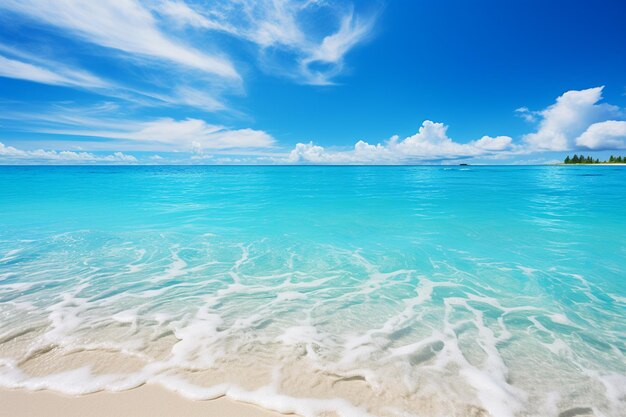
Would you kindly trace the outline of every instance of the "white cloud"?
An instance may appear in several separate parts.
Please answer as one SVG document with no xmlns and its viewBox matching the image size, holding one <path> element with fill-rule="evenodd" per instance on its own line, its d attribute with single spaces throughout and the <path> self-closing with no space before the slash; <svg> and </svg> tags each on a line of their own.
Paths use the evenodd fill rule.
<svg viewBox="0 0 626 417">
<path fill-rule="evenodd" d="M 258 46 L 264 68 L 279 74 L 296 78 L 300 82 L 312 84 L 327 84 L 343 69 L 345 55 L 356 45 L 364 40 L 372 30 L 375 16 L 364 17 L 355 13 L 351 6 L 317 1 L 295 0 L 228 0 L 220 2 L 187 2 L 180 0 L 165 0 L 143 3 L 137 0 L 3 0 L 0 7 L 25 15 L 36 21 L 60 28 L 64 34 L 71 33 L 86 41 L 108 48 L 168 61 L 226 78 L 236 79 L 240 77 L 232 62 L 221 53 L 206 54 L 206 42 L 196 47 L 182 43 L 161 28 L 163 21 L 173 28 L 187 26 L 207 31 L 215 31 L 250 42 Z M 185 36 L 189 43 L 199 45 L 199 38 Z M 271 50 L 280 50 L 292 55 L 288 60 L 284 54 L 274 54 Z M 275 56 L 282 56 L 278 63 Z"/>
<path fill-rule="evenodd" d="M 232 27 L 217 22 L 206 17 L 195 10 L 182 0 L 163 0 L 165 1 L 155 2 L 151 5 L 160 15 L 181 26 L 189 26 L 197 28 L 213 29 L 228 32 L 235 31 Z"/>
<path fill-rule="evenodd" d="M 211 112 L 227 110 L 236 114 L 225 99 L 226 95 L 244 94 L 240 75 L 226 52 L 232 51 L 228 45 L 243 44 L 236 52 L 253 51 L 261 70 L 307 84 L 331 84 L 333 78 L 343 71 L 346 54 L 368 36 L 376 19 L 355 13 L 351 5 L 314 0 L 227 0 L 216 2 L 189 0 L 0 0 L 0 13 L 12 12 L 22 31 L 32 33 L 28 38 L 11 40 L 11 46 L 0 45 L 0 76 L 81 89 L 141 106 L 187 106 Z M 87 70 L 93 63 L 87 61 L 89 54 L 100 54 L 99 58 L 112 63 L 117 79 L 105 80 Z M 79 48 L 77 54 L 64 43 L 66 39 L 90 43 L 109 49 Z M 40 31 L 32 29 L 42 25 L 55 31 L 54 36 L 44 35 Z M 222 42 L 224 37 L 236 42 Z M 113 61 L 123 59 L 124 65 Z"/>
<path fill-rule="evenodd" d="M 271 147 L 275 142 L 272 136 L 263 131 L 248 128 L 238 129 L 229 129 L 223 126 L 209 124 L 202 120 L 190 118 L 183 120 L 175 120 L 171 118 L 164 118 L 146 122 L 120 121 L 106 125 L 117 127 L 113 129 L 101 130 L 102 122 L 91 128 L 53 129 L 40 130 L 47 133 L 66 135 L 95 137 L 130 140 L 145 143 L 152 143 L 161 144 L 176 150 L 190 151 L 196 149 L 258 148 Z"/>
<path fill-rule="evenodd" d="M 312 48 L 309 52 L 309 56 L 301 60 L 303 74 L 307 75 L 308 83 L 321 85 L 330 83 L 329 78 L 340 72 L 343 67 L 343 61 L 346 53 L 365 38 L 371 30 L 373 23 L 373 19 L 362 20 L 351 13 L 343 17 L 340 28 L 336 33 L 326 36 L 320 44 Z M 331 68 L 324 71 L 312 69 L 315 63 L 328 64 L 333 64 Z"/>
<path fill-rule="evenodd" d="M 175 104 L 181 104 L 202 109 L 206 111 L 226 110 L 226 106 L 220 101 L 213 96 L 199 89 L 195 89 L 187 86 L 179 86 L 174 88 L 173 92 L 168 96 L 156 96 L 163 101 Z"/>
<path fill-rule="evenodd" d="M 602 87 L 578 91 L 569 91 L 558 97 L 555 103 L 540 111 L 532 111 L 527 108 L 519 108 L 516 113 L 533 115 L 538 121 L 537 131 L 523 136 L 521 142 L 515 143 L 510 136 L 484 136 L 468 142 L 458 142 L 448 136 L 448 125 L 425 120 L 417 133 L 403 139 L 394 136 L 384 142 L 373 144 L 360 140 L 350 148 L 324 147 L 312 143 L 299 143 L 287 153 L 279 149 L 274 138 L 265 131 L 248 128 L 232 128 L 210 123 L 197 118 L 175 119 L 166 117 L 150 120 L 134 120 L 120 113 L 121 108 L 113 103 L 77 109 L 59 107 L 54 111 L 33 111 L 29 113 L 9 112 L 0 113 L 5 125 L 19 130 L 60 135 L 59 140 L 55 140 L 54 148 L 74 148 L 76 141 L 63 142 L 63 136 L 81 136 L 110 139 L 106 140 L 80 140 L 81 149 L 92 151 L 122 150 L 127 151 L 176 152 L 188 159 L 217 161 L 216 154 L 230 154 L 231 162 L 245 163 L 264 162 L 287 163 L 346 164 L 393 164 L 423 162 L 451 162 L 461 159 L 513 161 L 523 155 L 533 155 L 535 161 L 544 152 L 585 149 L 590 150 L 626 149 L 626 122 L 624 112 L 618 107 L 602 102 Z M 122 154 L 113 154 L 105 157 L 84 152 L 24 151 L 2 145 L 4 158 L 9 154 L 14 158 L 40 156 L 42 160 L 59 158 L 72 159 L 121 161 Z M 190 97 L 194 100 L 194 91 L 181 91 Z M 158 161 L 156 157 L 147 160 Z"/>
<path fill-rule="evenodd" d="M 43 162 L 50 163 L 136 163 L 137 159 L 134 156 L 125 154 L 121 152 L 117 152 L 107 155 L 98 155 L 88 152 L 60 151 L 39 149 L 35 150 L 23 150 L 11 146 L 7 146 L 0 142 L 0 163 L 11 162 L 32 162 L 39 163 Z"/>
<path fill-rule="evenodd" d="M 396 135 L 385 143 L 373 145 L 363 141 L 359 141 L 355 144 L 353 149 L 343 151 L 339 150 L 328 150 L 311 142 L 307 144 L 299 142 L 290 153 L 286 161 L 290 163 L 351 164 L 388 164 L 409 163 L 415 161 L 451 159 L 489 155 L 494 153 L 515 150 L 511 138 L 506 136 L 493 137 L 485 136 L 480 139 L 466 143 L 457 143 L 447 136 L 447 126 L 441 123 L 437 123 L 426 120 L 416 134 L 400 141 Z"/>
<path fill-rule="evenodd" d="M 5 0 L 0 3 L 0 7 L 24 14 L 38 21 L 52 25 L 73 33 L 88 41 L 104 47 L 112 48 L 132 54 L 138 54 L 172 62 L 227 78 L 238 79 L 239 75 L 230 61 L 222 56 L 209 55 L 175 40 L 160 30 L 154 16 L 136 0 Z"/>
<path fill-rule="evenodd" d="M 184 105 L 210 111 L 226 110 L 226 106 L 214 96 L 202 90 L 182 85 L 168 86 L 167 91 L 162 93 L 132 88 L 113 83 L 88 72 L 70 68 L 58 62 L 50 60 L 1 44 L 0 51 L 12 56 L 10 57 L 0 55 L 0 77 L 21 79 L 44 84 L 73 87 L 90 91 L 100 95 L 121 99 L 144 106 L 170 105 Z"/>
<path fill-rule="evenodd" d="M 187 118 L 180 120 L 168 117 L 153 119 L 134 119 L 125 114 L 125 108 L 109 102 L 105 102 L 95 106 L 76 107 L 64 105 L 58 105 L 52 108 L 34 109 L 28 112 L 10 111 L 0 112 L 0 120 L 5 128 L 17 131 L 51 134 L 59 136 L 54 141 L 58 144 L 67 136 L 112 139 L 108 141 L 96 141 L 80 138 L 82 149 L 146 151 L 165 152 L 187 152 L 197 149 L 235 149 L 250 148 L 257 149 L 274 147 L 276 140 L 266 131 L 249 128 L 233 128 L 207 122 L 197 118 Z"/>
<path fill-rule="evenodd" d="M 447 136 L 447 126 L 441 123 L 432 122 L 427 120 L 421 126 L 418 133 L 399 142 L 392 140 L 389 144 L 390 149 L 398 151 L 402 155 L 419 158 L 439 158 L 469 156 L 481 155 L 493 150 L 503 150 L 511 146 L 512 139 L 504 136 L 493 138 L 485 136 L 478 140 L 463 144 L 454 141 Z"/>
<path fill-rule="evenodd" d="M 384 143 L 372 144 L 359 140 L 352 149 L 344 150 L 332 148 L 328 149 L 313 143 L 298 143 L 284 160 L 290 163 L 343 164 L 393 164 L 426 161 L 441 161 L 465 158 L 501 159 L 550 151 L 561 151 L 584 148 L 593 150 L 622 149 L 626 148 L 626 121 L 618 120 L 623 118 L 624 114 L 618 107 L 601 102 L 603 86 L 580 91 L 572 90 L 557 98 L 556 103 L 541 111 L 532 111 L 525 107 L 518 108 L 515 112 L 530 122 L 539 121 L 538 131 L 522 136 L 523 144 L 515 144 L 510 136 L 485 137 L 464 143 L 454 141 L 447 134 L 448 127 L 444 124 L 426 120 L 416 134 L 400 140 L 398 136 L 394 136 Z"/>
<path fill-rule="evenodd" d="M 0 77 L 6 77 L 27 80 L 45 84 L 80 87 L 87 88 L 103 88 L 109 86 L 107 82 L 94 75 L 84 72 L 67 68 L 61 66 L 54 68 L 48 68 L 8 58 L 4 56 L 0 55 Z"/>
<path fill-rule="evenodd" d="M 481 150 L 488 151 L 503 151 L 512 148 L 512 138 L 505 136 L 492 137 L 484 136 L 480 139 L 472 142 L 471 141 L 469 145 Z"/>
<path fill-rule="evenodd" d="M 518 108 L 515 110 L 515 114 L 520 117 L 521 117 L 528 122 L 535 122 L 536 120 L 536 112 L 533 112 L 528 109 L 528 107 L 522 107 Z"/>
<path fill-rule="evenodd" d="M 575 149 L 579 145 L 578 138 L 594 124 L 607 121 L 621 117 L 620 108 L 601 102 L 603 86 L 579 91 L 575 90 L 569 91 L 557 98 L 556 103 L 539 112 L 534 112 L 540 119 L 538 131 L 524 136 L 523 140 L 531 151 L 565 151 Z M 590 140 L 591 132 L 585 140 Z M 580 145 L 587 146 L 581 143 Z"/>
<path fill-rule="evenodd" d="M 294 78 L 301 83 L 325 85 L 331 83 L 331 79 L 343 70 L 345 55 L 356 45 L 364 40 L 372 29 L 375 18 L 356 15 L 351 8 L 341 7 L 336 4 L 319 1 L 293 0 L 231 0 L 209 3 L 187 3 L 180 0 L 163 0 L 152 5 L 158 14 L 180 26 L 190 26 L 195 28 L 221 32 L 257 44 L 264 67 L 267 71 Z M 286 60 L 284 54 L 274 54 L 275 49 L 292 55 Z M 324 18 L 317 15 L 321 10 L 325 13 Z M 281 56 L 283 60 L 275 61 L 276 55 Z M 315 21 L 316 25 L 311 25 L 310 21 Z M 329 15 L 333 24 L 329 24 Z"/>
<path fill-rule="evenodd" d="M 576 144 L 580 147 L 596 150 L 626 149 L 626 121 L 620 121 L 611 120 L 597 123 L 590 125 L 585 132 L 576 139 Z"/>
</svg>

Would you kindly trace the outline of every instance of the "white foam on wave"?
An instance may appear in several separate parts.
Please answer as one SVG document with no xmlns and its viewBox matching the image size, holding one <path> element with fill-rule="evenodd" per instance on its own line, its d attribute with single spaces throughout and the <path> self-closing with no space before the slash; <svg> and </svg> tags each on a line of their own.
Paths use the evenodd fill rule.
<svg viewBox="0 0 626 417">
<path fill-rule="evenodd" d="M 597 379 L 602 383 L 606 390 L 607 397 L 616 410 L 624 410 L 623 406 L 626 399 L 626 375 L 621 374 L 614 372 L 603 374 L 596 374 Z"/>
<path fill-rule="evenodd" d="M 41 338 L 34 337 L 33 347 L 41 350 L 42 345 L 56 345 L 61 354 L 101 349 L 126 354 L 150 363 L 129 374 L 99 374 L 87 366 L 43 376 L 29 375 L 8 358 L 0 364 L 0 386 L 34 389 L 46 388 L 71 393 L 129 389 L 142 383 L 159 383 L 190 398 L 205 399 L 223 395 L 283 412 L 295 412 L 306 417 L 334 411 L 341 416 L 365 416 L 368 412 L 347 400 L 352 392 L 366 392 L 381 401 L 404 399 L 417 404 L 426 397 L 456 406 L 479 405 L 494 417 L 510 417 L 526 412 L 538 415 L 558 415 L 560 401 L 569 393 L 559 391 L 560 386 L 543 381 L 546 387 L 521 386 L 510 379 L 511 369 L 521 368 L 512 352 L 521 337 L 532 339 L 542 354 L 549 352 L 585 371 L 584 376 L 605 388 L 607 399 L 615 410 L 624 400 L 624 374 L 595 368 L 580 359 L 581 342 L 566 337 L 568 332 L 580 330 L 580 315 L 564 306 L 534 303 L 532 297 L 505 293 L 496 280 L 476 277 L 444 258 L 430 257 L 433 272 L 427 277 L 410 268 L 384 268 L 358 251 L 334 252 L 337 263 L 307 264 L 290 252 L 281 260 L 268 260 L 265 253 L 252 245 L 230 246 L 216 261 L 197 260 L 175 244 L 166 250 L 123 252 L 129 263 L 119 267 L 80 265 L 58 267 L 59 276 L 42 271 L 41 265 L 53 266 L 48 259 L 32 265 L 31 282 L 0 285 L 10 295 L 43 283 L 41 295 L 19 294 L 10 306 L 31 306 L 43 299 L 50 304 L 38 309 L 49 323 Z M 259 353 L 275 352 L 263 358 L 262 365 L 275 364 L 287 374 L 289 366 L 301 366 L 319 386 L 331 386 L 318 398 L 289 396 L 278 378 L 253 390 L 231 381 L 204 386 L 193 379 L 219 366 L 236 364 L 239 359 Z M 486 262 L 467 255 L 489 271 L 518 273 L 534 283 L 544 271 Z M 585 293 L 596 291 L 582 276 L 570 280 Z M 156 360 L 150 351 L 154 344 L 165 348 Z M 398 400 L 385 416 L 404 411 Z M 112 338 L 97 337 L 101 328 L 111 332 Z M 615 350 L 617 345 L 614 339 L 607 343 Z M 186 279 L 167 282 L 183 275 Z"/>
<path fill-rule="evenodd" d="M 451 361 L 461 368 L 459 372 L 475 390 L 482 405 L 492 416 L 505 417 L 514 417 L 517 411 L 523 408 L 528 394 L 519 388 L 514 387 L 507 382 L 508 369 L 497 348 L 498 343 L 510 338 L 509 331 L 502 331 L 501 336 L 496 337 L 491 329 L 484 323 L 483 312 L 470 306 L 467 299 L 455 297 L 445 299 L 446 315 L 444 333 L 445 337 L 443 349 L 437 360 L 438 367 L 442 367 Z M 477 328 L 479 336 L 476 340 L 486 355 L 484 367 L 480 368 L 471 364 L 466 358 L 459 345 L 454 326 L 449 321 L 455 306 L 460 306 L 474 314 L 472 324 Z M 480 301 L 502 310 L 500 302 L 489 297 L 481 297 L 470 294 L 469 300 Z M 503 326 L 501 320 L 498 325 Z"/>
<path fill-rule="evenodd" d="M 138 254 L 137 260 L 133 262 L 128 264 L 127 269 L 128 267 L 128 273 L 133 274 L 142 271 L 145 266 L 143 259 L 147 252 L 145 249 L 138 249 L 134 251 Z"/>
<path fill-rule="evenodd" d="M 324 338 L 319 332 L 317 328 L 311 325 L 302 325 L 300 326 L 293 326 L 285 329 L 282 334 L 277 337 L 276 340 L 288 346 L 293 345 L 301 345 L 324 344 Z"/>
<path fill-rule="evenodd" d="M 611 406 L 612 411 L 617 414 L 626 410 L 624 406 L 626 403 L 626 375 L 615 372 L 603 372 L 585 367 L 582 363 L 577 362 L 577 364 L 585 375 L 600 383 L 604 387 L 606 396 Z M 598 409 L 598 414 L 601 414 Z"/>
<path fill-rule="evenodd" d="M 308 297 L 304 294 L 299 292 L 292 291 L 288 291 L 286 292 L 281 292 L 276 295 L 277 302 L 278 301 L 289 301 L 306 299 Z"/>
<path fill-rule="evenodd" d="M 556 313 L 549 316 L 549 318 L 555 323 L 567 325 L 571 325 L 573 324 L 565 314 L 562 314 Z"/>
<path fill-rule="evenodd" d="M 11 292 L 18 292 L 27 291 L 36 286 L 36 283 L 24 283 L 26 282 L 21 283 L 15 282 L 16 283 L 5 284 L 1 284 L 0 282 L 0 292 L 8 293 Z"/>
<path fill-rule="evenodd" d="M 120 323 L 129 324 L 136 324 L 139 316 L 139 308 L 134 308 L 132 309 L 124 310 L 117 313 L 111 316 L 112 319 Z"/>
<path fill-rule="evenodd" d="M 614 300 L 620 303 L 625 304 L 626 304 L 626 297 L 620 296 L 616 294 L 608 293 L 610 294 L 606 294 L 609 296 Z"/>
<path fill-rule="evenodd" d="M 145 376 L 139 373 L 116 375 L 94 375 L 89 367 L 83 367 L 53 374 L 42 376 L 34 376 L 23 373 L 14 361 L 0 360 L 0 386 L 11 389 L 24 389 L 36 391 L 46 389 L 73 395 L 88 394 L 103 390 L 115 392 L 131 389 L 139 386 L 145 382 Z"/>
<path fill-rule="evenodd" d="M 0 263 L 8 262 L 9 261 L 14 260 L 21 251 L 23 251 L 23 248 L 17 248 L 19 249 L 14 249 L 10 250 L 3 255 L 0 259 Z"/>
<path fill-rule="evenodd" d="M 223 322 L 222 317 L 218 314 L 211 312 L 208 304 L 199 309 L 193 318 L 184 320 L 176 324 L 174 331 L 175 336 L 179 341 L 171 348 L 172 358 L 177 364 L 194 369 L 202 369 L 210 368 L 214 364 L 216 359 L 224 355 L 224 346 L 221 342 L 225 336 L 225 332 L 220 332 L 219 327 Z"/>
<path fill-rule="evenodd" d="M 167 268 L 163 273 L 153 277 L 149 281 L 156 283 L 163 281 L 170 280 L 187 274 L 186 269 L 188 265 L 187 262 L 180 258 L 176 250 L 174 250 L 171 255 L 171 261 Z"/>
<path fill-rule="evenodd" d="M 50 328 L 43 336 L 44 340 L 49 343 L 55 343 L 66 342 L 75 337 L 74 331 L 84 323 L 84 319 L 80 317 L 89 307 L 88 299 L 76 297 L 78 294 L 89 285 L 85 283 L 79 285 L 71 292 L 62 294 L 61 301 L 51 306 L 47 310 L 49 311 L 48 318 L 50 321 Z"/>
<path fill-rule="evenodd" d="M 154 383 L 194 400 L 207 400 L 226 396 L 232 400 L 250 403 L 285 414 L 296 414 L 306 417 L 315 417 L 324 413 L 333 412 L 340 417 L 373 417 L 371 414 L 343 399 L 337 398 L 321 399 L 302 397 L 294 397 L 282 394 L 278 390 L 276 381 L 254 390 L 246 390 L 233 383 L 224 383 L 206 387 L 196 385 L 170 371 L 172 363 L 160 362 L 150 364 L 139 371 L 127 374 L 111 374 L 95 375 L 88 366 L 39 377 L 28 375 L 21 371 L 14 361 L 0 359 L 0 386 L 8 389 L 51 390 L 72 395 L 84 395 L 104 390 L 112 392 L 118 392 L 135 388 L 146 383 Z"/>
</svg>

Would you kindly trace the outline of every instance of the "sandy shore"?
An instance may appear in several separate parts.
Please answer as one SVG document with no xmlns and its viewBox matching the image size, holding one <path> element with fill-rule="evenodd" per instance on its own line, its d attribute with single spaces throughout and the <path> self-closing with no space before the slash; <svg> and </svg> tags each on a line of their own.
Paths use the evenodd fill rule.
<svg viewBox="0 0 626 417">
<path fill-rule="evenodd" d="M 588 166 L 626 166 L 626 163 L 595 163 L 591 164 L 583 163 L 575 163 L 577 164 L 570 163 L 572 164 L 570 164 L 560 163 L 555 165 L 566 166 L 579 166 L 577 165 Z"/>
<path fill-rule="evenodd" d="M 4 416 L 19 417 L 177 417 L 284 417 L 286 415 L 265 410 L 253 405 L 233 401 L 224 397 L 215 400 L 205 401 L 193 401 L 154 385 L 147 385 L 132 390 L 116 393 L 103 392 L 77 397 L 67 396 L 47 391 L 30 392 L 23 390 L 0 390 L 0 414 Z"/>
</svg>

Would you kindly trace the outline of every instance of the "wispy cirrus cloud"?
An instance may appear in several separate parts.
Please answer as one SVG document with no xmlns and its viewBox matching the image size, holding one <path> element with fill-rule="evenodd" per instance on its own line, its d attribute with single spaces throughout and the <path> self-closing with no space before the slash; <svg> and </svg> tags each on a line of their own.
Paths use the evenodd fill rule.
<svg viewBox="0 0 626 417">
<path fill-rule="evenodd" d="M 65 64 L 10 47 L 0 43 L 0 77 L 19 79 L 49 85 L 70 87 L 91 92 L 101 96 L 119 99 L 146 107 L 161 106 L 177 106 L 181 105 L 199 108 L 209 111 L 226 110 L 226 105 L 215 97 L 207 92 L 182 85 L 175 85 L 165 92 L 153 91 L 120 84 L 100 77 L 90 72 L 73 68 Z"/>
<path fill-rule="evenodd" d="M 41 83 L 54 85 L 79 87 L 91 89 L 93 88 L 100 89 L 110 87 L 109 83 L 92 74 L 85 72 L 61 66 L 55 68 L 51 65 L 45 66 L 32 64 L 0 55 L 0 76 L 25 80 Z"/>
<path fill-rule="evenodd" d="M 258 47 L 261 62 L 266 71 L 291 78 L 305 84 L 325 85 L 332 84 L 332 79 L 342 71 L 346 54 L 358 44 L 364 41 L 370 33 L 376 20 L 375 12 L 365 16 L 355 13 L 352 5 L 342 6 L 326 2 L 297 0 L 245 0 L 217 2 L 210 4 L 177 0 L 163 0 L 152 5 L 155 11 L 178 26 L 190 26 L 198 29 L 220 32 L 252 43 Z M 328 16 L 332 16 L 330 24 L 326 23 Z"/>
<path fill-rule="evenodd" d="M 302 73 L 306 75 L 309 83 L 322 85 L 330 83 L 330 79 L 342 71 L 344 63 L 344 56 L 354 47 L 365 39 L 371 30 L 374 22 L 373 18 L 369 18 L 363 19 L 350 12 L 341 19 L 341 24 L 337 32 L 325 37 L 322 42 L 309 50 L 308 55 L 301 59 L 301 63 Z M 315 70 L 315 64 L 330 64 L 330 67 L 323 70 Z"/>
<path fill-rule="evenodd" d="M 92 146 L 86 138 L 108 139 L 108 149 L 122 149 L 129 151 L 199 152 L 205 150 L 254 148 L 273 148 L 276 142 L 270 134 L 262 130 L 247 128 L 232 128 L 217 124 L 213 124 L 197 118 L 174 119 L 169 117 L 155 118 L 132 118 L 125 114 L 116 103 L 106 102 L 96 106 L 78 108 L 61 105 L 50 109 L 31 112 L 8 111 L 0 114 L 0 120 L 5 120 L 4 124 L 18 131 L 54 135 L 60 140 L 70 137 L 74 139 L 76 144 L 84 148 Z M 101 142 L 96 148 L 103 149 Z M 27 126 L 23 121 L 28 120 Z"/>
<path fill-rule="evenodd" d="M 147 149 L 147 144 L 165 145 L 173 150 L 190 151 L 197 151 L 205 149 L 260 148 L 271 147 L 275 142 L 274 138 L 264 131 L 247 128 L 237 129 L 230 129 L 224 126 L 211 124 L 199 119 L 189 118 L 182 120 L 177 120 L 170 118 L 161 118 L 156 120 L 136 122 L 132 121 L 118 121 L 115 125 L 107 123 L 107 129 L 91 128 L 84 126 L 72 129 L 50 129 L 41 131 L 51 134 L 70 136 L 82 136 L 135 141 L 143 144 L 142 149 Z M 163 146 L 155 148 L 163 149 Z"/>
<path fill-rule="evenodd" d="M 145 4 L 137 0 L 104 0 L 100 1 L 78 0 L 7 0 L 0 2 L 0 15 L 14 17 L 22 32 L 34 34 L 25 40 L 18 36 L 5 36 L 0 41 L 1 64 L 0 76 L 77 89 L 125 101 L 135 106 L 146 107 L 191 107 L 207 112 L 231 110 L 225 95 L 240 95 L 243 91 L 241 76 L 226 52 L 216 47 L 210 48 L 206 42 L 180 34 L 171 34 Z M 92 65 L 92 56 L 103 61 L 105 65 Z M 65 44 L 81 45 L 69 51 Z"/>
<path fill-rule="evenodd" d="M 299 83 L 322 85 L 332 84 L 345 67 L 345 58 L 349 51 L 368 37 L 375 21 L 375 14 L 364 15 L 355 12 L 352 5 L 300 0 L 228 0 L 217 2 L 202 2 L 191 0 L 158 0 L 150 3 L 137 0 L 5 0 L 0 2 L 0 14 L 14 16 L 21 32 L 32 34 L 26 39 L 9 35 L 0 40 L 0 76 L 83 90 L 146 107 L 188 107 L 210 112 L 227 110 L 232 114 L 241 114 L 229 102 L 228 96 L 241 96 L 244 92 L 243 74 L 249 73 L 250 66 L 244 63 L 251 51 L 257 67 L 272 75 L 289 78 Z M 92 65 L 92 56 L 110 63 L 115 70 L 111 71 L 105 66 Z M 66 41 L 78 46 L 67 59 Z M 247 69 L 242 72 L 236 66 L 242 66 Z"/>
<path fill-rule="evenodd" d="M 227 58 L 214 54 L 208 54 L 172 38 L 160 29 L 153 15 L 140 2 L 132 0 L 99 1 L 83 0 L 5 0 L 0 3 L 0 8 L 24 15 L 36 21 L 56 27 L 68 34 L 73 34 L 88 42 L 127 53 L 140 55 L 171 62 L 226 78 L 239 78 L 238 72 Z"/>
</svg>

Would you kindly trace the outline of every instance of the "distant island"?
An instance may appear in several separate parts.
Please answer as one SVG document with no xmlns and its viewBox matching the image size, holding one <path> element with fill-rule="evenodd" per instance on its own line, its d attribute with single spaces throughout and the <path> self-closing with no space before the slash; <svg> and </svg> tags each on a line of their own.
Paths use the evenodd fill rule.
<svg viewBox="0 0 626 417">
<path fill-rule="evenodd" d="M 626 163 L 626 157 L 619 156 L 617 157 L 611 155 L 609 159 L 604 161 L 600 161 L 596 157 L 595 161 L 591 156 L 584 157 L 586 156 L 582 155 L 574 155 L 573 157 L 567 156 L 564 160 L 564 164 L 615 164 Z"/>
</svg>

